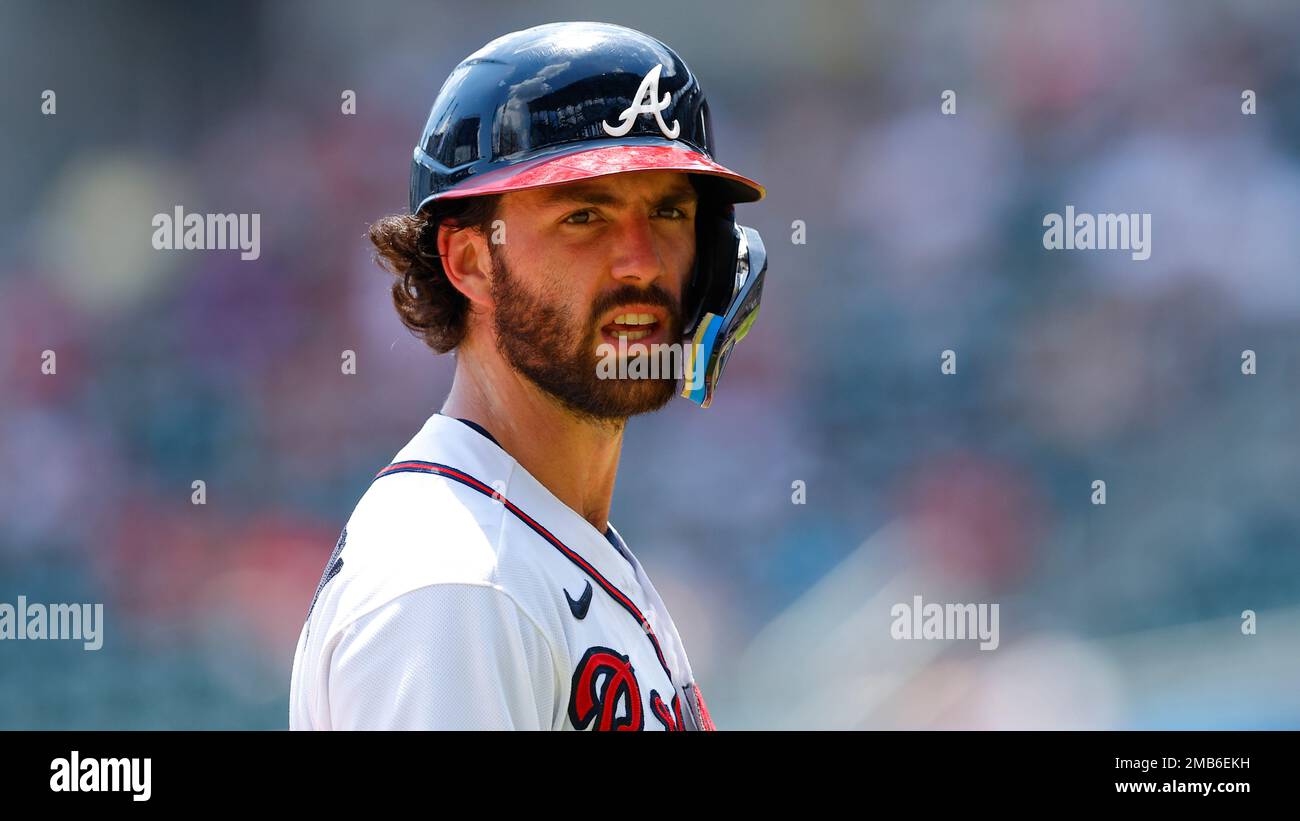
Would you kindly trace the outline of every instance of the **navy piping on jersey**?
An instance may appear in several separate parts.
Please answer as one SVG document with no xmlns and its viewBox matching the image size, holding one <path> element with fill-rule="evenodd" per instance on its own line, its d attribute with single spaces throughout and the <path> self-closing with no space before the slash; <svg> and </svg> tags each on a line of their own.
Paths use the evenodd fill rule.
<svg viewBox="0 0 1300 821">
<path fill-rule="evenodd" d="M 504 448 L 484 427 L 468 419 L 460 417 L 449 417 L 460 421 L 486 438 L 503 450 Z M 628 563 L 632 566 L 632 561 L 624 551 L 623 547 L 619 545 L 613 534 L 612 529 L 607 528 L 604 534 L 606 538 L 611 544 Z M 445 415 L 440 412 L 437 415 Z"/>
<path fill-rule="evenodd" d="M 501 447 L 500 443 L 482 426 L 470 420 L 459 417 L 452 417 L 468 426 L 485 437 L 499 447 Z"/>
<path fill-rule="evenodd" d="M 602 575 L 578 553 L 570 548 L 510 501 L 486 484 L 464 472 L 448 466 L 419 460 L 412 460 L 391 464 L 376 474 L 375 481 L 385 476 L 400 473 L 420 473 L 436 475 L 458 482 L 490 498 L 497 499 L 518 519 L 548 542 L 595 581 L 600 587 L 637 620 L 652 644 L 657 657 L 670 682 L 673 682 L 673 676 L 663 654 L 660 644 L 649 623 L 633 602 Z"/>
</svg>

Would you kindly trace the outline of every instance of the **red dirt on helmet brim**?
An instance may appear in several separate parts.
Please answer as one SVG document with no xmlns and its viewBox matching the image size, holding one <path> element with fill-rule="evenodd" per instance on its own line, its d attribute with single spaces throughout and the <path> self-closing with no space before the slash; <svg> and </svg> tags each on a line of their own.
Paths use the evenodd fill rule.
<svg viewBox="0 0 1300 821">
<path fill-rule="evenodd" d="M 731 201 L 737 203 L 758 201 L 765 196 L 765 189 L 756 182 L 713 161 L 702 153 L 688 149 L 669 146 L 606 146 L 572 153 L 535 159 L 473 177 L 434 197 L 439 200 L 479 196 L 557 185 L 614 174 L 641 171 L 676 171 L 718 178 Z"/>
</svg>

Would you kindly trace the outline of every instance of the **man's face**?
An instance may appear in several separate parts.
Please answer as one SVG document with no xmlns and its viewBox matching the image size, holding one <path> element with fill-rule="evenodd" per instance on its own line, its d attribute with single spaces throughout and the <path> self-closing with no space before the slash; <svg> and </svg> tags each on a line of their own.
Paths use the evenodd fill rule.
<svg viewBox="0 0 1300 821">
<path fill-rule="evenodd" d="M 697 195 L 685 173 L 654 171 L 622 173 L 554 187 L 512 192 L 502 196 L 498 216 L 505 224 L 505 243 L 491 246 L 493 265 L 492 295 L 497 348 L 511 365 L 576 413 L 604 421 L 661 409 L 676 393 L 676 379 L 602 379 L 597 376 L 602 343 L 617 347 L 622 336 L 628 345 L 681 342 L 683 292 L 694 263 Z"/>
</svg>

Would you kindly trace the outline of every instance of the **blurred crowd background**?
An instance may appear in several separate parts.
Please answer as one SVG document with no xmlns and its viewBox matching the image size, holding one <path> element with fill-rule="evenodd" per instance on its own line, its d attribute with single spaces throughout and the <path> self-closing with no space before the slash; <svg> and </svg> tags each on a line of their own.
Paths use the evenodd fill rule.
<svg viewBox="0 0 1300 821">
<path fill-rule="evenodd" d="M 460 59 L 497 35 L 543 22 L 587 18 L 630 25 L 665 40 L 695 69 L 708 91 L 722 162 L 766 184 L 769 198 L 740 212 L 765 237 L 771 260 L 761 319 L 732 360 L 713 409 L 681 402 L 630 424 L 611 516 L 671 607 L 716 722 L 723 728 L 1264 728 L 1300 726 L 1300 399 L 1300 13 L 1292 3 L 1090 2 L 390 2 L 3 3 L 0 16 L 0 601 L 104 602 L 105 646 L 88 653 L 76 642 L 0 641 L 0 728 L 285 728 L 292 652 L 312 593 L 340 529 L 371 478 L 441 404 L 453 370 L 401 328 L 364 234 L 371 219 L 405 209 L 411 149 L 441 82 Z M 1081 211 L 1152 213 L 1152 257 L 1043 250 L 1042 217 L 1069 204 Z M 154 251 L 150 218 L 180 203 L 189 212 L 260 212 L 261 259 L 240 262 L 237 252 Z M 913 599 L 1000 604 L 1000 645 L 890 639 L 890 607 Z M 357 351 L 358 374 L 340 374 L 342 350 Z M 943 90 L 956 91 L 957 116 L 939 114 Z M 57 351 L 57 377 L 39 371 L 44 349 Z M 340 113 L 342 90 L 357 92 L 356 116 Z M 1241 374 L 1242 350 L 1257 352 L 1258 374 Z M 207 505 L 191 505 L 192 481 L 207 482 Z M 939 373 L 944 349 L 957 352 L 957 374 Z M 56 115 L 39 113 L 43 90 L 56 91 Z M 1257 114 L 1242 115 L 1242 90 L 1257 93 Z M 1241 633 L 1243 610 L 1257 613 L 1257 635 Z M 1107 504 L 1090 503 L 1095 479 L 1107 482 Z M 806 224 L 806 244 L 791 243 L 793 221 Z"/>
</svg>

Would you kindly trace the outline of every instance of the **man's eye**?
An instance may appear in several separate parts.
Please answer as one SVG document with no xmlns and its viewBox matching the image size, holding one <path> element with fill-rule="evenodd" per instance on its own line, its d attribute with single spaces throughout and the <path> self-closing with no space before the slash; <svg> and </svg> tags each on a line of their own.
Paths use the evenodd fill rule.
<svg viewBox="0 0 1300 821">
<path fill-rule="evenodd" d="M 590 222 L 593 215 L 590 210 L 583 210 L 569 215 L 562 221 L 569 224 L 586 224 Z"/>
<path fill-rule="evenodd" d="M 675 207 L 660 207 L 656 213 L 661 217 L 672 219 L 685 219 L 686 215 L 683 210 Z"/>
</svg>

